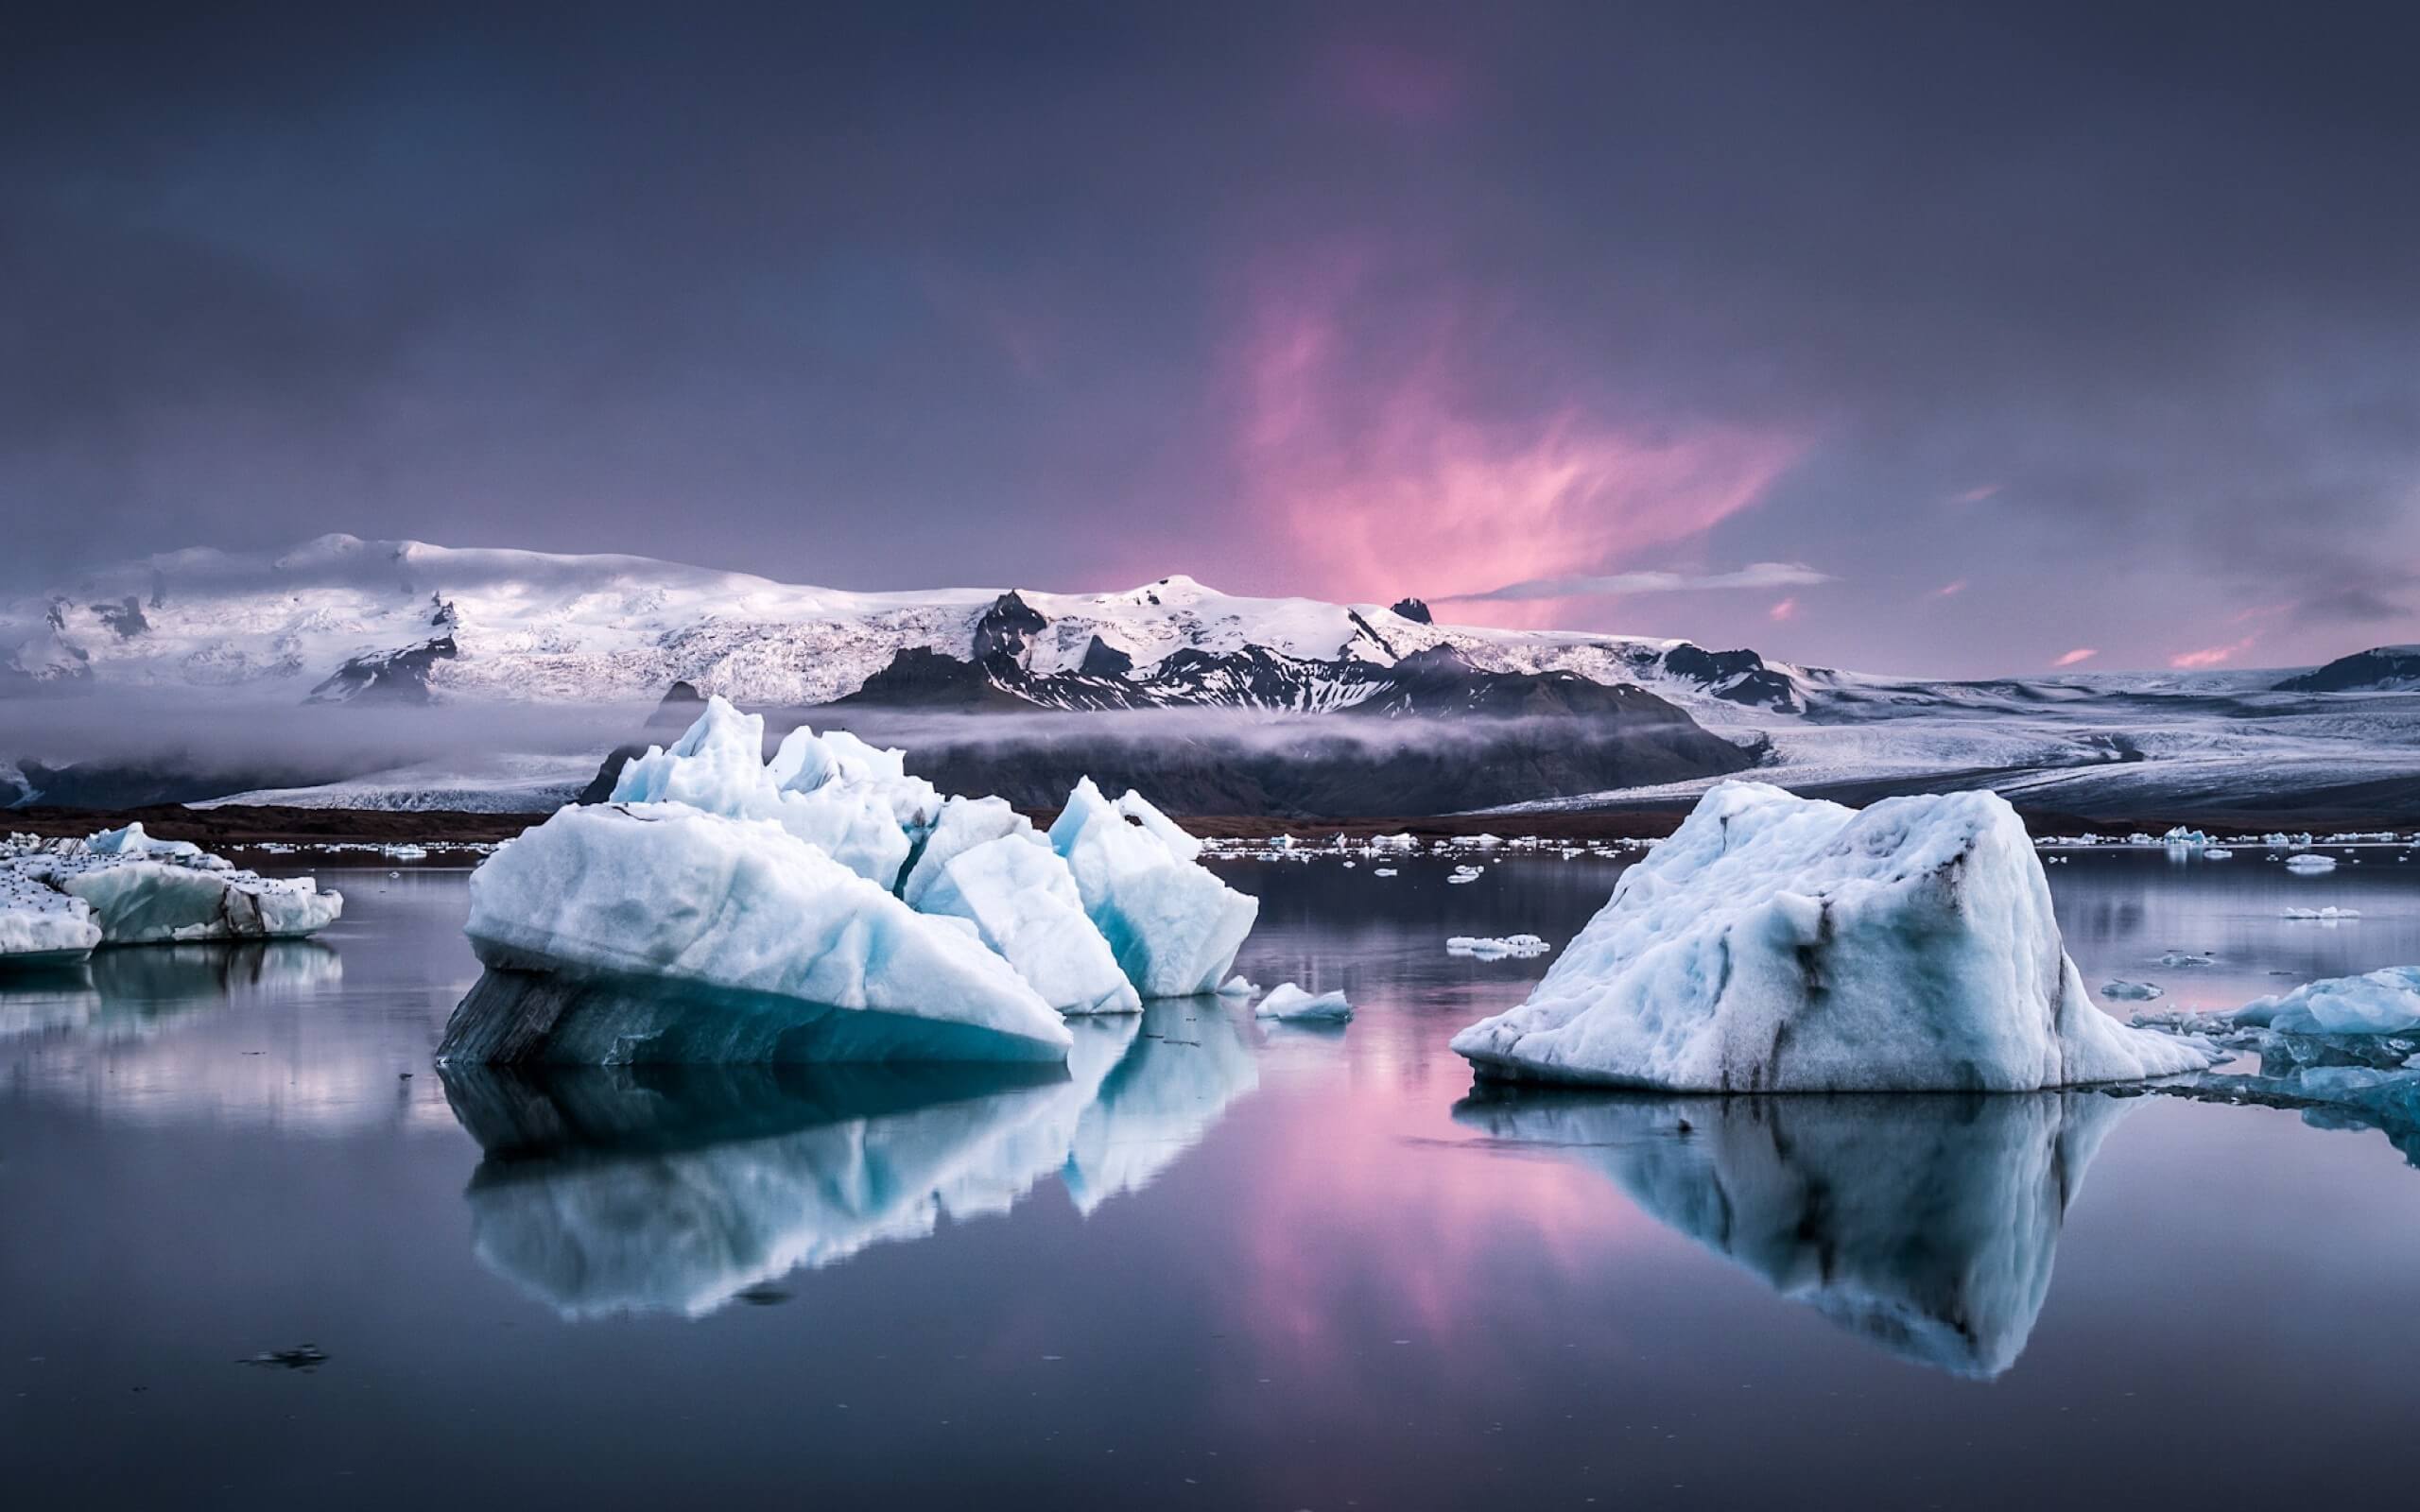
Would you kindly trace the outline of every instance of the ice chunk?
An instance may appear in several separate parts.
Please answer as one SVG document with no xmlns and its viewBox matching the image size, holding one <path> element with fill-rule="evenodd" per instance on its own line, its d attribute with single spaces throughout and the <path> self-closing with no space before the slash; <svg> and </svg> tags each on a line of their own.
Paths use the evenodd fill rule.
<svg viewBox="0 0 2420 1512">
<path fill-rule="evenodd" d="M 1218 995 L 1223 997 L 1250 997 L 1258 993 L 1260 988 L 1242 975 L 1238 974 L 1232 977 L 1218 988 Z"/>
<path fill-rule="evenodd" d="M 1350 1021 L 1354 1011 L 1342 991 L 1331 991 L 1314 995 L 1290 981 L 1271 988 L 1254 1006 L 1255 1016 L 1283 1022 L 1340 1023 Z"/>
<path fill-rule="evenodd" d="M 2201 852 L 2204 860 L 2219 861 L 2232 859 L 2235 853 L 2232 849 L 2217 846 L 2206 846 Z"/>
<path fill-rule="evenodd" d="M 456 1012 L 441 1054 L 459 1060 L 603 1063 L 648 1060 L 800 1059 L 1061 1060 L 1071 1040 L 1060 1016 L 963 921 L 922 915 L 769 819 L 734 819 L 672 801 L 565 809 L 501 849 L 472 875 L 468 935 L 486 966 L 585 977 L 654 979 L 706 989 L 695 1011 L 634 1016 L 579 1012 L 568 996 L 529 1013 L 475 993 Z"/>
<path fill-rule="evenodd" d="M 1512 957 L 1528 958 L 1545 954 L 1552 948 L 1545 939 L 1532 934 L 1518 934 L 1497 937 L 1458 936 L 1447 937 L 1446 948 L 1450 954 L 1491 960 Z"/>
<path fill-rule="evenodd" d="M 2151 1001 L 2165 996 L 2164 989 L 2155 984 L 2118 979 L 2106 982 L 2101 989 L 2101 995 L 2109 999 L 2124 1001 Z"/>
<path fill-rule="evenodd" d="M 951 860 L 965 850 L 994 839 L 1015 835 L 1029 836 L 1044 845 L 1030 820 L 1015 811 L 1004 799 L 951 797 L 943 802 L 936 821 L 900 886 L 901 897 L 912 905 L 921 906 L 923 895 Z"/>
<path fill-rule="evenodd" d="M 2016 1091 L 2169 1074 L 2204 1068 L 2210 1057 L 2199 1043 L 2120 1024 L 2097 1009 L 2064 948 L 2039 860 L 2012 807 L 1989 791 L 1893 799 L 1858 811 L 1736 781 L 1713 787 L 1677 832 L 1622 875 L 1608 904 L 1564 950 L 1526 1005 L 1465 1029 L 1451 1043 L 1486 1075 L 1688 1091 Z"/>
<path fill-rule="evenodd" d="M 1088 778 L 1080 782 L 1048 836 L 1074 874 L 1085 910 L 1106 938 L 1128 978 L 1146 998 L 1213 992 L 1224 977 L 1257 915 L 1258 900 L 1231 890 L 1191 858 L 1200 846 L 1173 846 L 1162 828 L 1174 826 L 1132 793 L 1113 806 Z"/>
<path fill-rule="evenodd" d="M 1904 1359 L 1958 1375 L 1990 1379 L 2008 1369 L 2022 1352 L 2047 1295 L 2064 1217 L 2103 1137 L 2131 1105 L 2104 1094 L 2075 1092 L 2009 1096 L 1783 1098 L 1551 1097 L 1498 1093 L 1464 1101 L 1454 1116 L 1497 1139 L 1559 1148 L 1613 1178 L 1642 1210 L 1841 1327 Z"/>
<path fill-rule="evenodd" d="M 102 940 L 102 932 L 87 902 L 9 868 L 0 868 L 0 967 L 70 964 L 84 959 Z"/>
<path fill-rule="evenodd" d="M 2335 870 L 2339 865 L 2334 858 L 2315 853 L 2305 852 L 2289 855 L 2284 864 L 2287 869 L 2298 874 L 2322 874 Z"/>
<path fill-rule="evenodd" d="M 2420 967 L 2406 966 L 2308 983 L 2287 993 L 2260 998 L 2235 1011 L 2230 1017 L 2238 1024 L 2268 1027 L 2289 1034 L 2399 1034 L 2420 1029 Z"/>
<path fill-rule="evenodd" d="M 2359 919 L 2361 916 L 2358 910 L 2330 906 L 2314 909 L 2290 906 L 2284 909 L 2281 917 L 2287 919 L 2330 923 Z"/>
<path fill-rule="evenodd" d="M 12 836 L 0 850 L 1 905 L 22 924 L 0 923 L 0 936 L 22 930 L 27 937 L 59 941 L 43 953 L 74 952 L 84 931 L 76 924 L 77 909 L 44 900 L 43 893 L 62 895 L 82 904 L 84 921 L 99 930 L 98 943 L 112 945 L 300 937 L 318 931 L 340 917 L 342 898 L 307 878 L 271 879 L 240 868 L 188 842 L 152 840 L 137 823 L 84 840 L 42 840 L 30 835 Z"/>
<path fill-rule="evenodd" d="M 986 945 L 1002 955 L 1048 1005 L 1067 1014 L 1134 1012 L 1142 1006 L 1137 992 L 1122 971 L 1104 936 L 1088 917 L 1066 862 L 1029 833 L 1004 834 L 957 853 L 941 869 L 940 877 L 925 888 L 917 904 L 925 913 L 961 917 L 976 923 Z"/>
</svg>

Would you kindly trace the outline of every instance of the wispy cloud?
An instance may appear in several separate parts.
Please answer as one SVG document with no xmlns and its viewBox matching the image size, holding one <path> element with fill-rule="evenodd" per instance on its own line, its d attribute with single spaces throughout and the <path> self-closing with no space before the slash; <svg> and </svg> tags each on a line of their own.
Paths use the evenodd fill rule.
<svg viewBox="0 0 2420 1512">
<path fill-rule="evenodd" d="M 1832 576 L 1801 563 L 1757 562 L 1733 571 L 1710 574 L 1685 574 L 1663 571 L 1648 571 L 1531 578 L 1478 592 L 1434 595 L 1438 600 L 1450 602 L 1541 600 L 1737 589 L 1759 589 L 1815 585 L 1835 580 Z M 1774 607 L 1795 609 L 1794 597 Z M 1787 618 L 1789 614 L 1776 611 L 1772 618 Z"/>
<path fill-rule="evenodd" d="M 2169 663 L 2172 668 L 2188 670 L 2208 668 L 2224 664 L 2254 645 L 2259 638 L 2256 635 L 2245 637 L 2231 644 L 2181 653 L 2170 658 Z"/>
<path fill-rule="evenodd" d="M 1931 592 L 1933 597 L 1951 597 L 1962 593 L 1968 586 L 1968 579 L 1961 578 L 1945 584 Z"/>
<path fill-rule="evenodd" d="M 1797 607 L 1797 599 L 1793 596 L 1782 598 L 1773 604 L 1768 611 L 1768 618 L 1775 623 L 1786 622 L 1795 617 Z"/>
<path fill-rule="evenodd" d="M 1993 483 L 1971 488 L 1953 496 L 1950 502 L 1959 505 L 1970 505 L 1985 501 L 2001 491 L 2002 484 Z"/>
<path fill-rule="evenodd" d="M 2090 647 L 2079 647 L 2066 652 L 2055 660 L 2053 665 L 2060 668 L 2074 666 L 2094 658 L 2099 655 L 2098 649 Z"/>
</svg>

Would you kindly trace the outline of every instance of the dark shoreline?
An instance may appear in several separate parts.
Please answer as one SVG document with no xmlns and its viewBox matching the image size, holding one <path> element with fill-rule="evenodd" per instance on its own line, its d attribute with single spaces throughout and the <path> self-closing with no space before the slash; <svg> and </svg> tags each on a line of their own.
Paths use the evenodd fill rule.
<svg viewBox="0 0 2420 1512">
<path fill-rule="evenodd" d="M 46 836 L 79 836 L 138 821 L 156 838 L 191 840 L 208 849 L 243 850 L 266 846 L 380 845 L 452 843 L 487 844 L 510 838 L 548 816 L 543 813 L 516 814 L 246 806 L 191 809 L 178 804 L 118 810 L 34 807 L 6 811 L 0 829 Z M 1351 842 L 1404 832 L 1426 839 L 1490 833 L 1564 841 L 1655 839 L 1672 833 L 1689 810 L 1689 802 L 1678 800 L 1657 806 L 1589 811 L 1440 816 L 1323 820 L 1248 816 L 1185 816 L 1179 820 L 1189 832 L 1210 838 L 1256 838 L 1281 834 L 1321 840 L 1340 836 Z M 2089 816 L 2021 807 L 2017 810 L 2032 835 L 2160 833 L 2178 824 L 2214 833 L 2409 832 L 2420 827 L 2420 816 L 2309 809 L 2204 812 L 2177 816 Z M 1027 812 L 1045 825 L 1055 814 L 1045 810 Z M 428 858 L 434 864 L 459 863 L 441 854 Z"/>
</svg>

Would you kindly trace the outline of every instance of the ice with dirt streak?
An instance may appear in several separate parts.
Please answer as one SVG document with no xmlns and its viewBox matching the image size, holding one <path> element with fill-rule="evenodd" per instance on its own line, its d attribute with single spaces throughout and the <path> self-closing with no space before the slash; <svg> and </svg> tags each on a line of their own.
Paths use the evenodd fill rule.
<svg viewBox="0 0 2420 1512">
<path fill-rule="evenodd" d="M 2018 1091 L 2138 1079 L 2203 1070 L 2212 1054 L 2196 1040 L 2124 1025 L 2097 1009 L 2065 948 L 2036 850 L 2007 800 L 1986 791 L 1893 799 L 1858 811 L 1754 782 L 1727 782 L 1708 792 L 1680 829 L 1622 875 L 1608 903 L 1565 949 L 1525 1005 L 1464 1029 L 1451 1043 L 1486 1076 L 1696 1091 Z"/>
<path fill-rule="evenodd" d="M 0 957 L 15 961 L 77 959 L 96 946 L 302 937 L 324 928 L 341 915 L 342 897 L 306 878 L 269 878 L 241 868 L 189 842 L 156 839 L 136 823 L 78 840 L 14 835 L 0 845 Z"/>
</svg>

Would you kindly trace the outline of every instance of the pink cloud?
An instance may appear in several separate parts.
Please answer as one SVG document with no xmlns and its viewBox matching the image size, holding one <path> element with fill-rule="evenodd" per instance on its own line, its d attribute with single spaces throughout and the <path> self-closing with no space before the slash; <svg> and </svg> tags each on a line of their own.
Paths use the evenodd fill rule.
<svg viewBox="0 0 2420 1512">
<path fill-rule="evenodd" d="M 2057 658 L 2052 664 L 2062 668 L 2077 665 L 2097 656 L 2099 652 L 2097 648 L 2080 647 L 2068 651 Z"/>
<path fill-rule="evenodd" d="M 2229 618 L 2231 624 L 2242 624 L 2273 617 L 2291 610 L 2295 603 L 2290 600 L 2252 606 L 2240 610 Z"/>
<path fill-rule="evenodd" d="M 1993 483 L 1972 488 L 1953 496 L 1949 502 L 1959 505 L 1968 505 L 1982 502 L 1999 493 L 2003 485 Z"/>
<path fill-rule="evenodd" d="M 1969 586 L 1967 579 L 1960 578 L 1944 585 L 1933 591 L 1933 596 L 1945 598 L 1955 596 L 1962 593 Z"/>
<path fill-rule="evenodd" d="M 1798 605 L 1795 597 L 1786 597 L 1773 604 L 1768 611 L 1768 618 L 1776 623 L 1787 622 L 1795 616 Z"/>
<path fill-rule="evenodd" d="M 1288 574 L 1298 591 L 1382 602 L 1409 592 L 1439 598 L 1616 565 L 1649 549 L 1689 540 L 1753 504 L 1805 448 L 1798 437 L 1716 423 L 1674 425 L 1568 403 L 1543 414 L 1490 414 L 1478 401 L 1489 383 L 1451 303 L 1386 310 L 1375 343 L 1357 343 L 1343 316 L 1364 260 L 1347 257 L 1257 296 L 1232 371 L 1238 397 L 1236 460 L 1246 508 L 1287 546 Z M 1561 600 L 1490 603 L 1483 612 L 1505 624 L 1551 624 Z"/>
<path fill-rule="evenodd" d="M 2170 658 L 2169 666 L 2178 669 L 2202 669 L 2224 664 L 2256 644 L 2258 638 L 2255 634 L 2228 644 L 2181 653 Z"/>
</svg>

